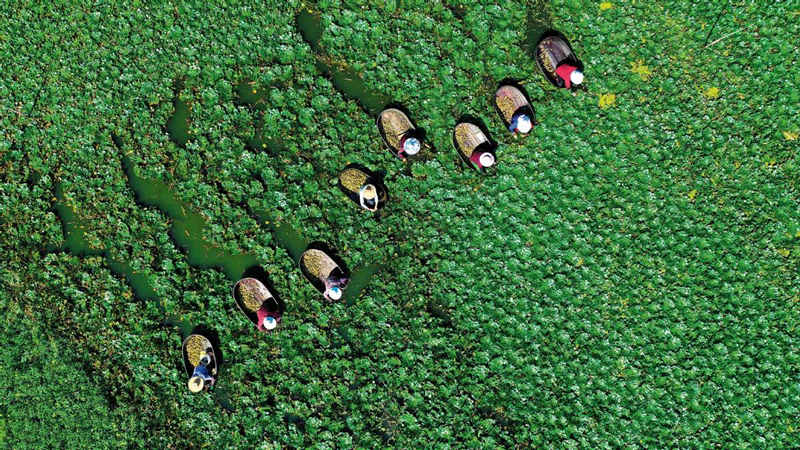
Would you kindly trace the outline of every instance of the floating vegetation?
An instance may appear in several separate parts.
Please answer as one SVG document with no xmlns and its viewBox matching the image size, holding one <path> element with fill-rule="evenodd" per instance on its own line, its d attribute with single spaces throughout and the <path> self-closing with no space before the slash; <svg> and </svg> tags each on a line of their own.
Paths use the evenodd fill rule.
<svg viewBox="0 0 800 450">
<path fill-rule="evenodd" d="M 205 218 L 194 211 L 174 194 L 167 185 L 159 180 L 143 178 L 138 175 L 129 157 L 125 155 L 122 159 L 123 167 L 131 187 L 135 194 L 138 201 L 144 205 L 156 207 L 173 220 L 170 232 L 171 236 L 178 246 L 185 250 L 189 264 L 199 268 L 221 268 L 230 280 L 238 280 L 247 268 L 259 263 L 257 256 L 245 253 L 235 253 L 222 249 L 206 240 L 203 235 L 206 224 Z"/>
<path fill-rule="evenodd" d="M 387 97 L 370 89 L 359 75 L 345 63 L 332 60 L 320 46 L 320 42 L 323 34 L 322 21 L 319 14 L 304 8 L 298 14 L 296 20 L 297 27 L 304 39 L 311 47 L 315 54 L 317 68 L 330 77 L 337 90 L 347 97 L 356 100 L 366 112 L 374 116 L 378 114 L 391 100 Z"/>
<path fill-rule="evenodd" d="M 147 273 L 135 271 L 129 264 L 113 259 L 105 248 L 93 248 L 85 236 L 86 225 L 77 215 L 65 197 L 62 184 L 58 184 L 55 189 L 55 209 L 64 229 L 64 241 L 63 250 L 80 257 L 93 256 L 103 256 L 110 270 L 118 275 L 123 276 L 128 282 L 137 298 L 149 301 L 157 300 L 158 296 L 152 284 L 151 276 Z"/>
</svg>

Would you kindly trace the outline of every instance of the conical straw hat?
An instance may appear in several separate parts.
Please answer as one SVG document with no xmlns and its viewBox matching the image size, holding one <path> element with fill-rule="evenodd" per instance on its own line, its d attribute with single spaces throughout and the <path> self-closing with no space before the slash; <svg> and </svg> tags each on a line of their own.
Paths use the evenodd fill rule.
<svg viewBox="0 0 800 450">
<path fill-rule="evenodd" d="M 198 376 L 192 376 L 188 382 L 188 386 L 189 390 L 193 393 L 197 393 L 203 390 L 204 386 L 204 381 L 202 377 Z"/>
</svg>

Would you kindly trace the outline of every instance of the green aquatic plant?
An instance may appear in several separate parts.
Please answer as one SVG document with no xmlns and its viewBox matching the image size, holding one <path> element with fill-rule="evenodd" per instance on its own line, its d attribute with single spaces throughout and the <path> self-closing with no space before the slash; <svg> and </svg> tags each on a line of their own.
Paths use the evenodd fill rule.
<svg viewBox="0 0 800 450">
<path fill-rule="evenodd" d="M 61 183 L 55 187 L 55 207 L 64 229 L 64 240 L 63 249 L 74 255 L 83 257 L 92 256 L 103 256 L 110 269 L 115 273 L 124 277 L 130 284 L 137 298 L 149 301 L 157 300 L 158 296 L 154 288 L 149 274 L 134 270 L 131 265 L 114 259 L 105 248 L 93 248 L 85 236 L 86 224 L 77 215 L 67 201 Z"/>
<path fill-rule="evenodd" d="M 177 244 L 187 252 L 188 261 L 191 265 L 204 268 L 215 267 L 221 268 L 231 280 L 237 280 L 246 269 L 258 263 L 258 257 L 254 255 L 243 253 L 234 254 L 210 243 L 202 236 L 207 223 L 201 214 L 195 212 L 187 205 L 177 198 L 167 185 L 158 180 L 148 179 L 139 176 L 128 156 L 123 155 L 122 160 L 125 173 L 138 201 L 145 205 L 157 207 L 173 220 L 170 234 Z"/>
<path fill-rule="evenodd" d="M 0 157 L 0 310 L 6 315 L 0 371 L 9 388 L 0 391 L 0 433 L 9 447 L 80 446 L 89 439 L 99 447 L 504 447 L 689 447 L 705 444 L 726 447 L 795 447 L 800 393 L 796 387 L 800 230 L 797 202 L 797 45 L 788 37 L 800 34 L 793 4 L 587 1 L 549 2 L 546 11 L 586 65 L 586 91 L 569 93 L 549 86 L 526 48 L 532 3 L 475 0 L 362 2 L 322 0 L 311 7 L 321 26 L 309 44 L 298 24 L 302 1 L 128 6 L 109 1 L 84 10 L 49 2 L 17 8 L 1 7 Z M 426 159 L 407 165 L 382 149 L 371 110 L 336 84 L 329 71 L 339 70 L 408 108 L 432 147 Z M 231 298 L 231 278 L 242 264 L 194 265 L 197 257 L 256 255 L 288 307 L 278 334 L 260 335 L 239 315 Z M 355 300 L 328 304 L 303 278 L 292 255 L 311 241 L 327 241 L 353 269 L 351 290 L 363 274 L 379 267 Z M 190 397 L 180 363 L 181 332 L 203 323 L 217 329 L 226 360 L 216 394 Z M 496 170 L 481 178 L 466 170 L 452 146 L 453 127 L 461 115 L 477 116 L 498 145 Z M 350 162 L 385 171 L 390 200 L 377 216 L 360 211 L 336 188 L 337 176 Z M 508 77 L 522 82 L 542 122 L 526 140 L 514 140 L 491 105 L 496 86 Z M 176 112 L 176 97 L 189 105 L 190 135 L 183 145 L 174 144 L 165 125 Z M 155 298 L 144 302 L 111 260 L 147 275 Z M 177 225 L 208 247 L 189 252 L 173 236 Z M 285 225 L 303 238 L 290 246 L 274 229 Z M 120 158 L 124 151 L 139 185 L 134 189 Z M 123 151 L 108 140 L 111 133 L 124 139 Z M 613 95 L 614 102 L 600 109 L 600 95 Z M 169 193 L 146 196 L 149 184 Z"/>
<path fill-rule="evenodd" d="M 347 97 L 354 99 L 370 114 L 375 116 L 390 102 L 389 98 L 369 88 L 365 82 L 354 69 L 343 62 L 334 60 L 327 55 L 320 44 L 324 30 L 321 18 L 318 13 L 303 7 L 297 15 L 297 27 L 305 40 L 315 53 L 316 65 L 319 70 L 330 77 L 336 89 Z"/>
</svg>

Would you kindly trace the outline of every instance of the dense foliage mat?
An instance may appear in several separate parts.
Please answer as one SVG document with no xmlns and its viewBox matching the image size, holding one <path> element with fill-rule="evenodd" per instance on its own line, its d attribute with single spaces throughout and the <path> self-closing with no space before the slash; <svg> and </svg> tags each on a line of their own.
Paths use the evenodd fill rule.
<svg viewBox="0 0 800 450">
<path fill-rule="evenodd" d="M 163 8 L 135 2 L 70 5 L 20 1 L 0 7 L 0 309 L 5 317 L 0 364 L 0 441 L 15 448 L 66 445 L 173 447 L 431 446 L 435 445 L 608 447 L 709 445 L 767 447 L 794 446 L 798 442 L 800 391 L 800 208 L 798 156 L 800 2 L 560 1 L 321 0 L 315 4 L 290 1 L 206 2 Z M 297 242 L 326 241 L 356 273 L 361 293 L 331 305 L 306 282 L 296 265 L 298 247 L 286 244 L 289 235 Z M 586 66 L 586 91 L 555 90 L 541 75 L 529 53 L 532 30 L 548 20 L 566 35 Z M 236 310 L 229 289 L 250 262 L 262 263 L 287 307 L 279 333 L 259 334 Z M 226 359 L 217 384 L 209 394 L 190 395 L 181 368 L 180 343 L 193 326 L 203 324 L 217 330 Z M 373 120 L 384 98 L 407 107 L 429 144 L 414 161 L 402 162 L 383 149 Z M 451 144 L 452 128 L 464 114 L 480 118 L 498 143 L 498 165 L 485 175 L 467 169 Z M 492 108 L 492 94 L 504 78 L 522 82 L 542 124 L 525 140 L 513 140 Z M 375 214 L 356 208 L 336 187 L 337 173 L 350 162 L 385 171 L 391 197 L 386 207 Z"/>
</svg>

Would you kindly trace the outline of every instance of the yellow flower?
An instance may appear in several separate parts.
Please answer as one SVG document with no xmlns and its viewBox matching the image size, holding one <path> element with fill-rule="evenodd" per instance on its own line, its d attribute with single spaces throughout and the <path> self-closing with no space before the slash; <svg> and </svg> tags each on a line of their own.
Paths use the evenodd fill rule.
<svg viewBox="0 0 800 450">
<path fill-rule="evenodd" d="M 799 132 L 783 131 L 783 134 L 786 140 L 792 141 L 797 140 L 798 136 L 800 136 Z"/>
<path fill-rule="evenodd" d="M 599 101 L 598 105 L 599 107 L 604 109 L 613 106 L 615 103 L 616 98 L 615 94 L 603 94 L 599 96 Z"/>
<path fill-rule="evenodd" d="M 719 88 L 715 87 L 711 87 L 704 92 L 704 96 L 709 99 L 715 99 L 720 96 L 719 95 Z"/>
<path fill-rule="evenodd" d="M 694 200 L 698 193 L 698 192 L 695 188 L 688 193 L 688 196 L 691 201 L 693 201 Z"/>
<path fill-rule="evenodd" d="M 606 1 L 601 3 L 600 3 L 599 7 L 602 11 L 610 9 L 613 6 L 611 2 Z"/>
<path fill-rule="evenodd" d="M 648 66 L 645 65 L 643 60 L 641 58 L 635 62 L 631 62 L 631 71 L 634 73 L 639 74 L 640 78 L 645 81 L 649 78 L 652 73 Z"/>
</svg>

